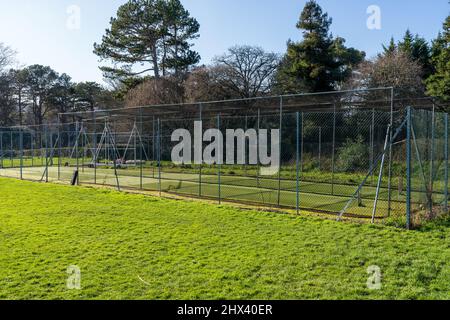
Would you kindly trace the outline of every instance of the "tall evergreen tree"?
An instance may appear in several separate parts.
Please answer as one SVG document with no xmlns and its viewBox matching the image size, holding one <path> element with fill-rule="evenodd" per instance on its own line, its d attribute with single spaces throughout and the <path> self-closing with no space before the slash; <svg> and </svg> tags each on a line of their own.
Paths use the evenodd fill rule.
<svg viewBox="0 0 450 320">
<path fill-rule="evenodd" d="M 280 66 L 277 76 L 277 86 L 278 91 L 287 92 L 295 92 L 304 91 L 308 92 L 329 91 L 336 89 L 339 85 L 339 83 L 345 81 L 351 74 L 352 67 L 362 61 L 365 57 L 365 53 L 352 48 L 346 48 L 344 38 L 338 38 L 334 39 L 329 30 L 332 23 L 332 19 L 328 17 L 328 13 L 323 13 L 322 9 L 315 0 L 310 0 L 306 4 L 301 14 L 299 22 L 297 24 L 297 28 L 303 31 L 303 41 L 296 43 L 289 41 L 287 52 Z"/>
<path fill-rule="evenodd" d="M 156 78 L 170 73 L 177 74 L 195 64 L 200 60 L 199 54 L 192 50 L 190 41 L 198 37 L 199 24 L 183 7 L 179 0 L 130 0 L 118 9 L 117 16 L 110 21 L 110 29 L 107 29 L 101 44 L 94 43 L 94 53 L 102 59 L 111 62 L 113 66 L 102 66 L 101 69 L 107 77 L 125 79 L 150 74 Z M 138 66 L 144 67 L 137 71 Z"/>
<path fill-rule="evenodd" d="M 398 49 L 404 52 L 409 55 L 412 60 L 418 62 L 423 68 L 423 77 L 426 79 L 433 71 L 433 67 L 430 60 L 431 50 L 428 43 L 426 39 L 417 35 L 413 35 L 410 30 L 407 30 L 404 36 L 403 40 L 398 43 Z"/>
<path fill-rule="evenodd" d="M 433 43 L 432 50 L 432 57 L 431 59 L 435 69 L 435 73 L 430 76 L 426 81 L 428 93 L 430 95 L 439 97 L 446 101 L 450 101 L 450 16 L 448 16 L 444 24 L 444 30 Z"/>
</svg>

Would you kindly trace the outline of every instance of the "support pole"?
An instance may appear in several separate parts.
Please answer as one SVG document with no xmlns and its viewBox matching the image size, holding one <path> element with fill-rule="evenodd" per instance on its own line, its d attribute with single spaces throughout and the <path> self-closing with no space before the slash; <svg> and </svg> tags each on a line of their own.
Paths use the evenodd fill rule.
<svg viewBox="0 0 450 320">
<path fill-rule="evenodd" d="M 221 142 L 219 140 L 218 153 L 218 178 L 218 192 L 219 204 L 223 203 L 222 202 L 221 185 L 221 167 L 223 156 L 223 144 L 219 143 Z M 217 128 L 220 132 L 221 124 L 221 117 L 220 112 L 217 117 Z"/>
<path fill-rule="evenodd" d="M 393 150 L 392 145 L 393 141 L 392 136 L 392 129 L 391 131 L 390 142 L 391 144 L 389 150 L 389 158 L 388 179 L 388 218 L 391 214 L 391 200 L 392 194 L 391 190 L 392 186 L 392 172 L 393 154 Z M 394 88 L 391 88 L 391 103 L 390 122 L 391 128 L 394 128 Z"/>
<path fill-rule="evenodd" d="M 301 151 L 300 157 L 301 161 L 301 171 L 303 174 L 304 170 L 304 112 L 301 112 Z"/>
<path fill-rule="evenodd" d="M 1 131 L 0 134 L 0 168 L 4 169 L 3 160 L 3 131 Z"/>
<path fill-rule="evenodd" d="M 61 178 L 61 160 L 62 162 L 61 155 L 61 149 L 62 145 L 61 138 L 61 125 L 60 116 L 58 113 L 58 118 L 57 122 L 58 130 L 57 132 L 58 136 L 58 171 L 57 173 L 58 177 L 57 178 L 59 182 Z"/>
<path fill-rule="evenodd" d="M 375 222 L 376 213 L 379 195 L 380 190 L 382 181 L 382 178 L 385 160 L 386 153 L 383 153 L 382 159 L 381 162 L 377 185 L 375 198 L 373 208 L 372 217 L 371 221 L 373 225 Z M 389 137 L 391 128 L 389 125 L 386 134 L 385 142 L 383 151 L 384 150 L 388 149 Z M 371 166 L 372 168 L 373 166 L 373 162 Z"/>
<path fill-rule="evenodd" d="M 11 129 L 10 132 L 10 164 L 12 169 L 14 167 L 13 150 L 13 134 Z"/>
<path fill-rule="evenodd" d="M 93 156 L 94 176 L 94 184 L 97 184 L 97 165 L 98 161 L 97 156 L 98 158 L 97 147 L 97 129 L 96 114 L 94 110 L 93 115 L 94 119 L 93 120 L 93 131 L 94 129 L 93 136 L 93 147 L 94 151 Z"/>
<path fill-rule="evenodd" d="M 435 123 L 436 119 L 435 114 L 435 106 L 433 103 L 432 114 L 431 133 L 430 154 L 430 171 L 429 186 L 428 190 L 429 198 L 428 200 L 429 204 L 429 213 L 432 214 L 433 210 L 433 201 L 434 179 L 434 164 L 435 142 Z"/>
<path fill-rule="evenodd" d="M 143 125 L 142 112 L 142 108 L 140 108 L 139 111 L 139 133 L 135 133 L 138 134 L 139 134 L 140 142 L 139 154 L 140 162 L 140 188 L 142 191 L 143 187 L 143 151 L 144 145 L 141 136 L 143 133 Z"/>
<path fill-rule="evenodd" d="M 49 180 L 48 178 L 49 176 L 48 171 L 49 173 L 48 167 L 49 163 L 48 158 L 48 129 L 47 125 L 44 126 L 45 144 L 45 181 L 47 184 Z"/>
<path fill-rule="evenodd" d="M 406 180 L 407 184 L 406 205 L 406 228 L 409 230 L 411 227 L 411 130 L 412 124 L 411 111 L 411 107 L 407 107 L 407 126 L 406 149 Z"/>
<path fill-rule="evenodd" d="M 20 157 L 20 179 L 23 180 L 23 158 L 24 154 L 23 145 L 23 131 L 22 127 L 20 127 L 19 132 L 19 139 Z"/>
<path fill-rule="evenodd" d="M 278 190 L 277 203 L 279 207 L 281 203 L 281 178 L 282 158 L 282 138 L 283 122 L 282 124 L 283 118 L 283 98 L 281 95 L 280 100 L 280 104 L 279 109 L 280 113 L 279 118 L 279 144 L 280 156 L 278 172 Z"/>
<path fill-rule="evenodd" d="M 336 104 L 334 104 L 333 115 L 333 130 L 332 153 L 332 167 L 331 190 L 331 194 L 334 195 L 334 184 L 335 164 L 335 153 L 336 141 L 335 143 L 336 137 Z"/>
<path fill-rule="evenodd" d="M 199 179 L 198 177 L 199 183 L 199 188 L 198 193 L 199 191 L 199 197 L 202 197 L 202 171 L 203 155 L 201 155 L 201 159 L 202 159 L 201 163 L 199 165 Z M 203 110 L 203 106 L 201 103 L 199 106 L 199 119 L 201 124 L 202 122 L 202 127 L 203 129 L 202 116 Z M 201 134 L 203 135 L 203 131 Z"/>
<path fill-rule="evenodd" d="M 158 117 L 157 124 L 158 128 L 157 129 L 157 141 L 158 157 L 157 155 L 158 161 L 158 170 L 159 188 L 159 192 L 160 198 L 162 195 L 162 188 L 161 169 L 161 134 L 160 129 L 161 127 L 160 120 Z"/>
<path fill-rule="evenodd" d="M 299 173 L 300 167 L 300 117 L 299 112 L 296 112 L 296 206 L 297 214 L 300 214 L 300 177 Z"/>
<path fill-rule="evenodd" d="M 448 134 L 448 113 L 444 113 L 444 131 L 445 129 L 444 136 L 444 143 L 445 143 L 444 147 L 444 151 L 445 163 L 444 162 L 445 168 L 445 174 L 444 198 L 445 196 L 444 203 L 444 207 L 445 213 L 448 213 L 448 192 L 449 164 L 449 148 L 448 143 L 449 145 Z"/>
<path fill-rule="evenodd" d="M 260 186 L 260 144 L 260 124 L 261 126 L 260 120 L 261 112 L 260 108 L 258 108 L 257 115 L 257 134 L 258 138 L 257 149 L 257 170 L 256 174 L 257 184 L 257 188 L 261 187 Z"/>
<path fill-rule="evenodd" d="M 75 148 L 76 164 L 76 169 L 78 173 L 77 185 L 79 185 L 79 149 L 79 136 L 80 138 L 79 132 L 80 128 L 79 127 L 79 123 L 80 122 L 76 121 L 76 135 L 77 135 Z"/>
<path fill-rule="evenodd" d="M 318 164 L 319 172 L 321 169 L 321 162 L 322 146 L 322 127 L 319 127 L 319 135 L 318 152 L 319 152 L 318 159 Z"/>
</svg>

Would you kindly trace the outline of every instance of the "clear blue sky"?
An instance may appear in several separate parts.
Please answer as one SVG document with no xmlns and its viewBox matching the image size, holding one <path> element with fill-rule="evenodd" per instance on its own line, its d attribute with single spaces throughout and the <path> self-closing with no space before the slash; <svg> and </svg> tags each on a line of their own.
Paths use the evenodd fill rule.
<svg viewBox="0 0 450 320">
<path fill-rule="evenodd" d="M 102 76 L 98 68 L 97 58 L 92 52 L 94 42 L 99 42 L 109 23 L 109 19 L 126 0 L 0 0 L 0 40 L 19 52 L 18 59 L 24 65 L 38 63 L 50 66 L 60 73 L 66 72 L 76 81 L 102 81 Z M 302 38 L 295 25 L 306 0 L 182 0 L 183 4 L 201 24 L 200 37 L 194 48 L 202 55 L 202 63 L 209 63 L 214 56 L 222 53 L 229 47 L 236 44 L 248 44 L 261 46 L 267 50 L 284 53 L 287 39 L 298 40 Z M 332 33 L 346 38 L 348 45 L 366 51 L 370 57 L 380 51 L 382 43 L 388 42 L 391 36 L 399 39 L 408 28 L 430 40 L 441 30 L 443 21 L 449 13 L 450 6 L 446 0 L 317 0 L 323 8 L 333 18 Z M 368 15 L 366 11 L 369 5 L 378 5 L 381 10 L 381 30 L 369 30 L 366 25 Z M 67 8 L 72 5 L 77 5 L 81 10 L 80 29 L 72 30 L 66 27 L 68 17 Z"/>
</svg>

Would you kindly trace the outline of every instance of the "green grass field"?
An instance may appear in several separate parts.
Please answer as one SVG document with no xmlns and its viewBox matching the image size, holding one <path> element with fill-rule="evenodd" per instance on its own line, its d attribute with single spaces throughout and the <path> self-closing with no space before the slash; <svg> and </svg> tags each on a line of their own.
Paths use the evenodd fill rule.
<svg viewBox="0 0 450 320">
<path fill-rule="evenodd" d="M 387 227 L 334 222 L 317 218 L 239 210 L 229 206 L 218 206 L 195 201 L 178 201 L 117 192 L 110 190 L 36 183 L 0 178 L 1 205 L 0 213 L 0 299 L 326 299 L 384 299 L 450 299 L 450 223 L 442 221 L 419 231 L 408 231 Z M 367 268 L 372 265 L 380 266 L 382 274 L 382 290 L 369 290 L 366 285 L 368 277 Z M 69 265 L 77 265 L 81 270 L 81 290 L 66 289 L 67 269 Z"/>
</svg>

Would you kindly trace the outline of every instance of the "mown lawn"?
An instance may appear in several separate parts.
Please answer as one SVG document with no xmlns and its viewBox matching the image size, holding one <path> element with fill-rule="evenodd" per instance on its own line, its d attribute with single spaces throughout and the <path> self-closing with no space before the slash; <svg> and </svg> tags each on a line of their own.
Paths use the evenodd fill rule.
<svg viewBox="0 0 450 320">
<path fill-rule="evenodd" d="M 204 203 L 168 200 L 96 189 L 24 182 L 0 178 L 0 299 L 313 299 L 378 298 L 401 299 L 450 299 L 450 228 L 444 224 L 420 231 L 406 231 L 387 227 L 342 223 L 310 217 L 297 217 L 288 215 L 239 210 L 228 206 L 217 206 Z M 381 290 L 369 290 L 366 284 L 368 277 L 367 268 L 372 265 L 380 266 L 383 276 Z M 68 290 L 66 286 L 67 268 L 76 264 L 81 270 L 81 290 Z"/>
</svg>

